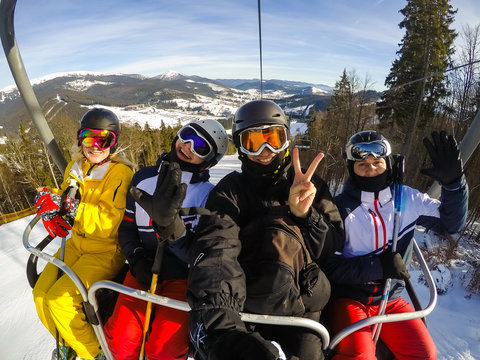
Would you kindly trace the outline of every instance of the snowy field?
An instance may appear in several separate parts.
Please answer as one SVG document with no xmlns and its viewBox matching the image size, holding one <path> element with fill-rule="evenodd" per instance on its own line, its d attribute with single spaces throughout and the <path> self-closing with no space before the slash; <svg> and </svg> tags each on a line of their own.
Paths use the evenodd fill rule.
<svg viewBox="0 0 480 360">
<path fill-rule="evenodd" d="M 2 281 L 0 285 L 0 345 L 1 351 L 0 360 L 43 360 L 50 359 L 52 350 L 55 345 L 55 341 L 39 321 L 35 309 L 30 289 L 25 272 L 25 266 L 30 253 L 23 247 L 22 236 L 26 226 L 33 216 L 28 217 L 11 223 L 0 226 L 0 277 Z M 464 284 L 461 280 L 461 268 L 458 272 L 452 271 L 453 276 L 457 277 L 453 283 L 453 287 L 448 290 L 446 294 L 439 296 L 437 306 L 433 312 L 427 319 L 427 324 L 438 348 L 438 360 L 480 360 L 480 295 L 470 295 L 464 288 Z M 227 173 L 241 166 L 235 154 L 224 158 L 212 171 L 212 182 L 215 183 Z M 419 271 L 411 270 L 412 279 L 419 297 L 425 306 L 428 301 L 428 289 L 417 282 Z M 30 239 L 31 244 L 36 244 L 48 234 L 40 224 L 33 229 Z M 52 247 L 44 250 L 52 254 L 58 246 L 58 242 L 51 243 Z"/>
</svg>

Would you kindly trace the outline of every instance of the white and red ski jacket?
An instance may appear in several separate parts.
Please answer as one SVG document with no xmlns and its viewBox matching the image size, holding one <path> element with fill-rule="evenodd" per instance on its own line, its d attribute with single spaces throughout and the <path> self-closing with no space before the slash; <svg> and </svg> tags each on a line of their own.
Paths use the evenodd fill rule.
<svg viewBox="0 0 480 360">
<path fill-rule="evenodd" d="M 348 180 L 343 191 L 334 200 L 344 221 L 345 235 L 345 245 L 342 251 L 331 257 L 326 268 L 326 273 L 333 286 L 333 296 L 350 298 L 366 304 L 375 304 L 380 301 L 384 285 L 383 272 L 382 266 L 378 255 L 385 251 L 390 251 L 392 245 L 394 224 L 394 215 L 393 186 L 384 188 L 378 194 L 357 190 Z M 468 190 L 464 175 L 459 180 L 447 186 L 443 186 L 441 200 L 432 199 L 426 194 L 407 186 L 403 186 L 402 209 L 398 236 L 397 251 L 401 253 L 406 264 L 411 261 L 412 247 L 412 239 L 414 234 L 415 226 L 418 225 L 441 234 L 450 233 L 456 233 L 466 222 L 468 203 Z M 397 299 L 404 287 L 404 282 L 399 280 L 393 280 L 390 300 Z"/>
</svg>

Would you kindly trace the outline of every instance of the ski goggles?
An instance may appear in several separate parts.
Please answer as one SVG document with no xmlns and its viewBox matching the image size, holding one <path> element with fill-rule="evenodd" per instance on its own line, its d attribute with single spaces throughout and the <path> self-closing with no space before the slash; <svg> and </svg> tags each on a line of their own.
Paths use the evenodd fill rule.
<svg viewBox="0 0 480 360">
<path fill-rule="evenodd" d="M 103 130 L 91 129 L 88 128 L 80 130 L 78 138 L 80 142 L 84 147 L 89 148 L 96 146 L 101 149 L 107 149 L 111 147 L 115 144 L 116 140 L 116 134 L 113 132 L 105 129 Z"/>
<path fill-rule="evenodd" d="M 196 129 L 189 125 L 186 125 L 179 130 L 177 134 L 179 139 L 184 143 L 191 143 L 190 151 L 202 159 L 206 158 L 210 155 L 213 150 L 210 144 L 205 137 L 200 134 Z"/>
<path fill-rule="evenodd" d="M 387 156 L 391 153 L 390 145 L 383 141 L 373 141 L 375 142 L 353 144 L 348 146 L 346 150 L 346 156 L 348 160 L 358 161 L 365 160 L 368 156 L 372 155 L 376 158 L 383 158 Z"/>
<path fill-rule="evenodd" d="M 266 125 L 261 127 L 249 128 L 243 131 L 239 134 L 240 140 L 240 147 L 241 151 L 248 155 L 259 155 L 266 146 L 274 153 L 278 153 L 286 149 L 289 145 L 286 127 L 279 125 Z"/>
</svg>

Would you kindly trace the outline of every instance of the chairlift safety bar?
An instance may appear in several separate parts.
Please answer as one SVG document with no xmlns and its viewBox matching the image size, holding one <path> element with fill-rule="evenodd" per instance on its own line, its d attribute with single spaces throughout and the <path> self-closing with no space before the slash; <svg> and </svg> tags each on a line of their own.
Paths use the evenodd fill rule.
<svg viewBox="0 0 480 360">
<path fill-rule="evenodd" d="M 239 313 L 243 322 L 275 325 L 305 327 L 315 332 L 322 339 L 323 349 L 332 349 L 345 337 L 361 328 L 379 323 L 402 321 L 424 317 L 431 313 L 436 305 L 437 297 L 435 284 L 424 258 L 416 242 L 414 240 L 414 249 L 430 290 L 430 300 L 428 305 L 425 309 L 409 313 L 380 315 L 371 317 L 357 322 L 347 327 L 333 337 L 331 341 L 327 329 L 321 324 L 313 320 L 299 317 L 262 315 L 247 313 Z M 40 219 L 38 215 L 27 225 L 23 235 L 23 245 L 30 252 L 41 259 L 51 263 L 58 267 L 71 278 L 79 290 L 84 302 L 92 306 L 98 320 L 98 324 L 92 324 L 93 328 L 103 350 L 107 360 L 114 360 L 109 350 L 105 337 L 102 324 L 98 315 L 99 308 L 95 293 L 101 289 L 108 289 L 160 305 L 183 311 L 190 311 L 189 305 L 185 302 L 153 294 L 146 291 L 135 289 L 110 281 L 104 280 L 95 282 L 87 291 L 84 285 L 77 275 L 62 261 L 36 248 L 29 243 L 29 237 L 33 228 Z"/>
</svg>

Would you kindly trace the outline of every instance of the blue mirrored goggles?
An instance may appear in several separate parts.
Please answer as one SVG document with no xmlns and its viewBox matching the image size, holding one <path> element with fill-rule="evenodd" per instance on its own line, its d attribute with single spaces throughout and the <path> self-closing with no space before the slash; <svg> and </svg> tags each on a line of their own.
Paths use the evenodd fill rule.
<svg viewBox="0 0 480 360">
<path fill-rule="evenodd" d="M 179 130 L 177 134 L 179 139 L 184 143 L 191 142 L 191 147 L 190 149 L 194 154 L 203 159 L 207 158 L 211 153 L 213 151 L 212 147 L 206 139 L 194 128 L 189 125 L 186 125 Z"/>
<path fill-rule="evenodd" d="M 354 144 L 347 147 L 346 152 L 346 156 L 348 160 L 356 161 L 365 160 L 368 156 L 372 155 L 376 158 L 383 158 L 390 155 L 391 152 L 390 147 L 386 142 L 380 141 L 374 141 L 376 142 L 362 143 Z"/>
</svg>

